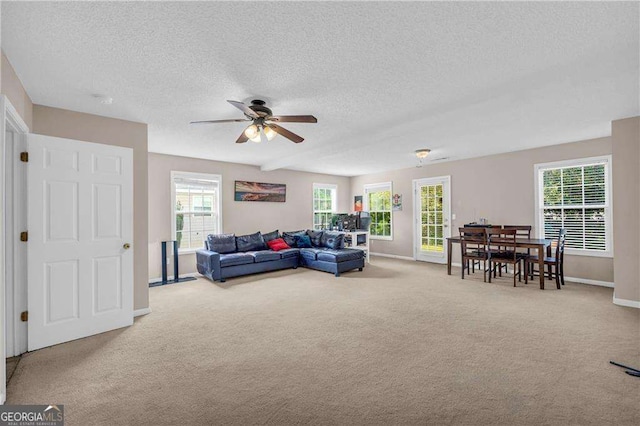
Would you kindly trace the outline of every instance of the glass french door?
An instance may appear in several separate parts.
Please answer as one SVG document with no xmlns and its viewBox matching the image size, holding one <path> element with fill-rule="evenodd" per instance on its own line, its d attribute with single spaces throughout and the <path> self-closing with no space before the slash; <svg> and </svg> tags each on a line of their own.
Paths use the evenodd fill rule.
<svg viewBox="0 0 640 426">
<path fill-rule="evenodd" d="M 450 236 L 450 177 L 442 177 L 421 179 L 414 181 L 415 229 L 415 256 L 417 260 L 439 263 L 445 263 L 447 258 L 447 243 L 446 238 Z"/>
</svg>

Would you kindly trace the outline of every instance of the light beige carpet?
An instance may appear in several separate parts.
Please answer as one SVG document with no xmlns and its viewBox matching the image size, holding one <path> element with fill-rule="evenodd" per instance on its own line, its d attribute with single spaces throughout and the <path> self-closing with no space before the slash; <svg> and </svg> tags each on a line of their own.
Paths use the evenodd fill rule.
<svg viewBox="0 0 640 426">
<path fill-rule="evenodd" d="M 9 403 L 65 404 L 68 425 L 345 424 L 389 424 L 542 425 L 549 424 L 637 425 L 640 421 L 640 380 L 607 363 L 611 359 L 640 367 L 640 311 L 612 305 L 612 289 L 568 283 L 565 288 L 540 291 L 536 283 L 513 288 L 509 277 L 489 284 L 478 274 L 464 281 L 457 275 L 447 276 L 445 266 L 377 258 L 363 272 L 347 273 L 337 279 L 330 274 L 301 269 L 233 279 L 219 285 L 204 280 L 150 289 L 152 314 L 137 319 L 134 326 L 24 355 L 8 388 Z"/>
</svg>

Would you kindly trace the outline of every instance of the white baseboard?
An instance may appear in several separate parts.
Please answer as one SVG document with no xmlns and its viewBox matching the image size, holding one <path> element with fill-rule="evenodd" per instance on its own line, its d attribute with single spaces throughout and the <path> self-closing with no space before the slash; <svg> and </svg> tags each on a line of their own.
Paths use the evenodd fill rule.
<svg viewBox="0 0 640 426">
<path fill-rule="evenodd" d="M 402 260 L 407 260 L 412 261 L 416 260 L 412 257 L 395 255 L 383 253 L 377 253 L 371 252 L 370 255 L 372 256 L 376 256 L 390 258 Z"/>
<path fill-rule="evenodd" d="M 136 317 L 146 315 L 152 312 L 151 308 L 149 307 L 144 308 L 135 310 L 134 311 L 134 317 Z"/>
<path fill-rule="evenodd" d="M 570 277 L 565 276 L 565 281 L 590 285 L 606 287 L 610 288 L 614 288 L 614 283 L 612 282 L 603 281 L 587 279 L 584 278 Z"/>
<path fill-rule="evenodd" d="M 635 308 L 640 309 L 640 301 L 636 301 L 624 299 L 619 299 L 614 296 L 613 299 L 613 303 L 620 306 Z"/>
<path fill-rule="evenodd" d="M 565 281 L 575 283 L 585 284 L 589 285 L 600 286 L 610 288 L 614 288 L 614 283 L 612 282 L 602 281 L 576 277 L 571 277 L 565 276 Z M 461 263 L 452 262 L 452 267 L 462 267 Z"/>
<path fill-rule="evenodd" d="M 197 277 L 202 276 L 202 275 L 196 272 L 192 272 L 194 273 L 180 274 L 179 275 L 180 278 L 191 277 Z M 150 277 L 149 282 L 158 282 L 162 280 L 162 277 L 157 277 L 155 278 L 151 278 Z M 172 275 L 168 278 L 171 279 L 173 278 L 173 275 Z"/>
</svg>

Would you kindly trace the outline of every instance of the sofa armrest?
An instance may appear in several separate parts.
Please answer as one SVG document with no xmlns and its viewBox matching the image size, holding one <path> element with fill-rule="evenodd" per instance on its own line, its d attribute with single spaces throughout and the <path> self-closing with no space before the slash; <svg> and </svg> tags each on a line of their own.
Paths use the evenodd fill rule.
<svg viewBox="0 0 640 426">
<path fill-rule="evenodd" d="M 196 251 L 197 269 L 199 273 L 208 277 L 213 280 L 220 280 L 221 278 L 220 253 L 215 252 L 204 249 L 198 249 Z"/>
</svg>

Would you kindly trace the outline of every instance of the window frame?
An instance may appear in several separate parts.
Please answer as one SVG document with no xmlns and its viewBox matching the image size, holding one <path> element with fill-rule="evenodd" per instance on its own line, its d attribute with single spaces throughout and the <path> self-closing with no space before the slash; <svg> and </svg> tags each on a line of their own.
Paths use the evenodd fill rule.
<svg viewBox="0 0 640 426">
<path fill-rule="evenodd" d="M 369 232 L 369 237 L 371 240 L 375 240 L 392 241 L 394 236 L 393 223 L 394 223 L 393 216 L 393 187 L 392 180 L 388 182 L 384 182 L 369 184 L 365 184 L 363 187 L 363 210 L 368 212 L 371 216 L 371 210 L 370 210 L 368 193 L 376 189 L 389 190 L 390 195 L 389 202 L 390 209 L 388 210 L 390 214 L 390 236 L 385 236 L 373 235 Z"/>
<path fill-rule="evenodd" d="M 175 240 L 177 231 L 176 226 L 176 217 L 177 213 L 176 206 L 176 191 L 175 178 L 196 179 L 214 181 L 218 183 L 217 211 L 218 209 L 217 225 L 220 233 L 223 233 L 222 208 L 223 197 L 222 190 L 222 175 L 218 174 L 199 173 L 176 171 L 171 171 L 170 185 L 171 189 L 171 238 Z M 195 253 L 198 248 L 178 248 L 178 255 Z"/>
<path fill-rule="evenodd" d="M 545 170 L 558 169 L 604 164 L 605 168 L 604 184 L 605 192 L 604 217 L 605 217 L 605 242 L 606 250 L 580 249 L 565 247 L 565 254 L 579 256 L 600 257 L 613 258 L 613 222 L 612 185 L 612 155 L 606 155 L 602 156 L 590 157 L 535 164 L 534 167 L 534 181 L 536 238 L 544 238 L 544 217 L 543 213 L 544 207 L 544 190 L 541 180 L 541 175 Z M 585 204 L 583 199 L 583 208 L 587 208 Z M 564 204 L 558 208 L 565 208 Z M 582 185 L 584 188 L 584 181 Z"/>
<path fill-rule="evenodd" d="M 329 213 L 336 214 L 337 210 L 337 200 L 338 184 L 313 183 L 312 190 L 312 218 L 311 229 L 316 230 L 315 225 L 315 217 L 316 213 Z M 325 189 L 331 190 L 331 202 L 332 210 L 316 210 L 314 204 L 316 199 L 315 196 L 315 189 Z"/>
</svg>

